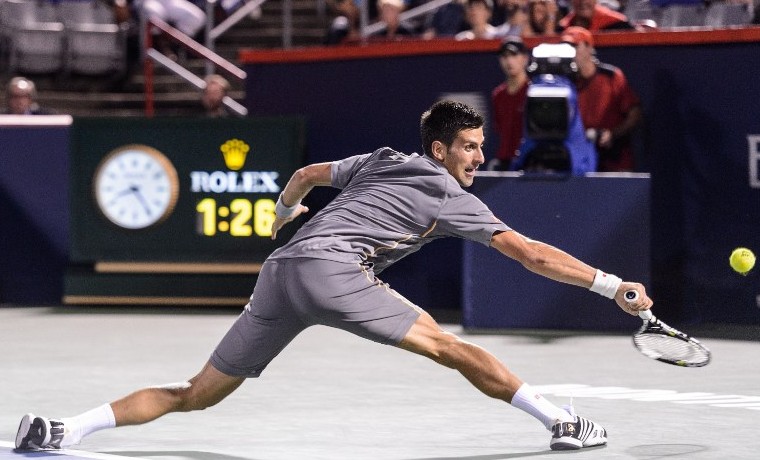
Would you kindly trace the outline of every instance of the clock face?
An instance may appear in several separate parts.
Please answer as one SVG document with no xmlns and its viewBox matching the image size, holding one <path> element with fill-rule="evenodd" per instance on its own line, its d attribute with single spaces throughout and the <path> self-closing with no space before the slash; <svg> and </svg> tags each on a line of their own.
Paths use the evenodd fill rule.
<svg viewBox="0 0 760 460">
<path fill-rule="evenodd" d="M 142 145 L 127 145 L 111 152 L 102 160 L 95 173 L 93 183 L 93 190 L 98 208 L 109 221 L 123 228 L 130 229 L 143 229 L 159 223 L 168 217 L 173 210 L 178 198 L 178 179 L 176 170 L 169 160 L 160 152 L 150 147 Z"/>
</svg>

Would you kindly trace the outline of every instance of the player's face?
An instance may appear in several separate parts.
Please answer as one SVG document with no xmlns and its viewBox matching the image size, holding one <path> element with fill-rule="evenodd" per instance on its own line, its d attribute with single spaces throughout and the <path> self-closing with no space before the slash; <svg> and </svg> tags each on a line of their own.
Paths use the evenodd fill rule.
<svg viewBox="0 0 760 460">
<path fill-rule="evenodd" d="M 483 127 L 475 129 L 466 129 L 459 132 L 452 144 L 448 147 L 437 141 L 433 144 L 433 151 L 435 158 L 442 162 L 446 169 L 457 181 L 463 187 L 468 187 L 472 185 L 477 168 L 485 162 L 482 148 L 484 140 Z"/>
</svg>

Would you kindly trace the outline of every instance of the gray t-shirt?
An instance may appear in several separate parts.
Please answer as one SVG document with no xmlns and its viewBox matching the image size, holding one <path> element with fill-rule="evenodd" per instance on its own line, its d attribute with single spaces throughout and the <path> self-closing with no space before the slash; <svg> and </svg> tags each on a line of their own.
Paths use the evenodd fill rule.
<svg viewBox="0 0 760 460">
<path fill-rule="evenodd" d="M 385 147 L 372 153 L 350 157 L 331 164 L 331 185 L 342 190 L 340 194 L 310 220 L 302 226 L 288 243 L 274 252 L 270 257 L 276 259 L 303 257 L 325 259 L 340 262 L 361 263 L 373 268 L 376 273 L 435 239 L 451 236 L 463 238 L 489 245 L 494 232 L 511 230 L 504 223 L 497 219 L 484 203 L 463 189 L 441 164 L 427 156 L 416 154 L 407 155 Z"/>
</svg>

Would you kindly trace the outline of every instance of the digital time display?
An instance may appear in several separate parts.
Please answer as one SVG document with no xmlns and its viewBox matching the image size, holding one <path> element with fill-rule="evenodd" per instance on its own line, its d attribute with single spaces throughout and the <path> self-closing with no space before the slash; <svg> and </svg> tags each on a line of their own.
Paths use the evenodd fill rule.
<svg viewBox="0 0 760 460">
<path fill-rule="evenodd" d="M 271 227 L 275 217 L 275 201 L 268 198 L 263 198 L 253 201 L 246 198 L 239 198 L 233 199 L 227 204 L 220 204 L 215 198 L 204 198 L 197 203 L 196 210 L 198 214 L 196 229 L 198 233 L 209 237 L 213 237 L 219 234 L 228 234 L 234 237 L 248 237 L 252 236 L 265 237 L 271 237 Z"/>
</svg>

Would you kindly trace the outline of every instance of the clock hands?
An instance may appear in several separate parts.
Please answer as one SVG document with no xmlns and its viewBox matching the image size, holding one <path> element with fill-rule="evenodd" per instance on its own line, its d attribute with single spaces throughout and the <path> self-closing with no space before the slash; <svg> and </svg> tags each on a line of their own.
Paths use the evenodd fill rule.
<svg viewBox="0 0 760 460">
<path fill-rule="evenodd" d="M 125 196 L 129 195 L 133 195 L 137 200 L 143 208 L 148 216 L 151 216 L 151 209 L 149 204 L 141 191 L 141 189 L 138 185 L 132 184 L 125 189 L 116 194 L 112 199 L 110 203 L 113 204 L 119 199 Z"/>
<path fill-rule="evenodd" d="M 142 193 L 141 194 L 140 188 L 135 185 L 131 185 L 131 190 L 137 199 L 143 207 L 147 215 L 151 217 L 151 211 L 150 206 Z"/>
</svg>

